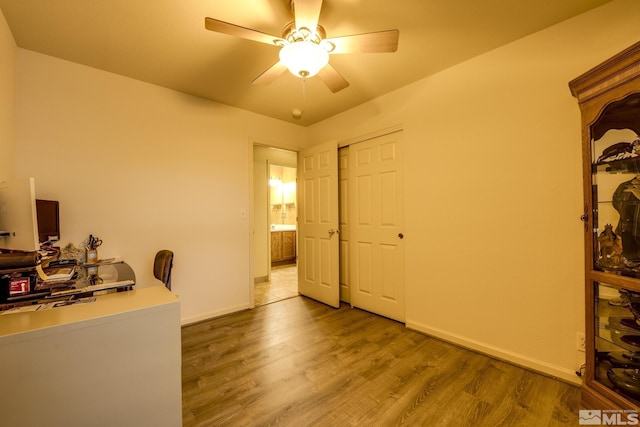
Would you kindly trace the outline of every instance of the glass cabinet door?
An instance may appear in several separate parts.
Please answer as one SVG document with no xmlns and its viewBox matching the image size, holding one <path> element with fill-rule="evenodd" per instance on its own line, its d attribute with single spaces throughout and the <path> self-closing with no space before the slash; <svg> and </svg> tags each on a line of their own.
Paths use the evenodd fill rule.
<svg viewBox="0 0 640 427">
<path fill-rule="evenodd" d="M 595 349 L 596 355 L 595 378 L 601 384 L 624 395 L 637 403 L 640 401 L 640 292 L 627 290 L 603 283 L 595 283 L 594 293 L 595 297 L 596 322 L 595 327 Z"/>
<path fill-rule="evenodd" d="M 607 105 L 597 120 L 590 127 L 592 169 L 593 211 L 594 269 L 632 277 L 640 278 L 640 92 Z"/>
</svg>

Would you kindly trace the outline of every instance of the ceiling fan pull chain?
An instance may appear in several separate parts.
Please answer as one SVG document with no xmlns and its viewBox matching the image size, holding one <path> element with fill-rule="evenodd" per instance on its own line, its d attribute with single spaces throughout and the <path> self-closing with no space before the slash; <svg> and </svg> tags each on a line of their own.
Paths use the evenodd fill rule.
<svg viewBox="0 0 640 427">
<path fill-rule="evenodd" d="M 306 83 L 307 79 L 306 78 L 302 78 L 302 83 L 303 101 L 303 105 L 306 104 Z"/>
</svg>

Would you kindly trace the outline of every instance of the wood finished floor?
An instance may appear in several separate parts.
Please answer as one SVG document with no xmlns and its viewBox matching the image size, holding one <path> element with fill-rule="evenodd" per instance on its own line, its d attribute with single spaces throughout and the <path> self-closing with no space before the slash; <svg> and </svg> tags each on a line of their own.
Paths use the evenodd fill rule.
<svg viewBox="0 0 640 427">
<path fill-rule="evenodd" d="M 344 305 L 337 310 L 303 297 L 295 297 L 256 308 L 184 327 L 182 333 L 183 426 L 262 426 L 266 425 L 309 426 L 578 426 L 579 388 L 406 329 L 403 324 Z"/>
</svg>

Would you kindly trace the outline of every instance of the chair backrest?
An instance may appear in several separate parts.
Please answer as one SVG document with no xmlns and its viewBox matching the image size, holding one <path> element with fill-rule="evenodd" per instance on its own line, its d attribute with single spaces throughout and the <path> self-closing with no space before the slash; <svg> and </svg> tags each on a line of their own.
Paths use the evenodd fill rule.
<svg viewBox="0 0 640 427">
<path fill-rule="evenodd" d="M 172 251 L 168 250 L 161 250 L 157 252 L 155 257 L 153 270 L 154 274 L 154 277 L 163 282 L 164 285 L 171 291 L 171 273 L 174 255 Z"/>
</svg>

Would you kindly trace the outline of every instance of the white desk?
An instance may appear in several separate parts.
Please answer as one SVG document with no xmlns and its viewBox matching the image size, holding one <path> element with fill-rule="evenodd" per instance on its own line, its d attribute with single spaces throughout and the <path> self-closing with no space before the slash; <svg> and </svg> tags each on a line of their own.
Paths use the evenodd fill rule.
<svg viewBox="0 0 640 427">
<path fill-rule="evenodd" d="M 0 424 L 22 426 L 62 425 L 67 426 L 180 426 L 182 422 L 181 387 L 181 344 L 179 299 L 161 285 L 100 296 L 96 302 L 66 306 L 38 312 L 7 314 L 0 317 Z"/>
</svg>

